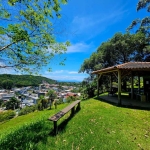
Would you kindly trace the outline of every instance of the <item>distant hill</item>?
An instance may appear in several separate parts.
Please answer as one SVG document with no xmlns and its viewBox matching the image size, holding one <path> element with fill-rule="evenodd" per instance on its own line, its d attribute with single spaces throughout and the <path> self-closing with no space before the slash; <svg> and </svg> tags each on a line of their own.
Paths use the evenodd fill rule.
<svg viewBox="0 0 150 150">
<path fill-rule="evenodd" d="M 11 80 L 13 82 L 14 86 L 18 87 L 27 86 L 37 86 L 43 82 L 41 81 L 45 81 L 45 82 L 53 84 L 57 82 L 57 81 L 44 77 L 40 76 L 26 75 L 17 75 L 5 74 L 1 74 L 0 77 L 0 86 L 1 86 L 3 81 L 6 80 Z"/>
</svg>

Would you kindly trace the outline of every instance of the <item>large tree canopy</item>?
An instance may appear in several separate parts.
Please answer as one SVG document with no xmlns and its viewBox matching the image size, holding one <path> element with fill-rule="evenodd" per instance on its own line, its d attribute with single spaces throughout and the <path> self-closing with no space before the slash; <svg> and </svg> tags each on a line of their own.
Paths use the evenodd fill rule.
<svg viewBox="0 0 150 150">
<path fill-rule="evenodd" d="M 135 34 L 126 33 L 124 34 L 120 33 L 116 33 L 112 38 L 105 42 L 100 45 L 96 52 L 93 53 L 90 57 L 90 58 L 85 60 L 81 67 L 79 72 L 85 72 L 89 74 L 93 71 L 96 70 L 108 67 L 115 65 L 120 64 L 131 61 L 150 61 L 150 49 L 149 44 L 150 46 L 149 40 L 144 33 L 140 32 L 139 32 Z"/>
<path fill-rule="evenodd" d="M 56 34 L 60 34 L 54 29 L 54 23 L 56 19 L 60 17 L 60 13 L 59 12 L 61 3 L 65 4 L 68 0 L 4 0 L 0 0 L 0 68 L 7 68 L 12 67 L 17 70 L 19 70 L 23 72 L 27 72 L 31 73 L 36 72 L 44 66 L 50 63 L 51 59 L 58 54 L 62 54 L 66 49 L 69 44 L 69 42 L 58 43 L 56 40 Z"/>
</svg>

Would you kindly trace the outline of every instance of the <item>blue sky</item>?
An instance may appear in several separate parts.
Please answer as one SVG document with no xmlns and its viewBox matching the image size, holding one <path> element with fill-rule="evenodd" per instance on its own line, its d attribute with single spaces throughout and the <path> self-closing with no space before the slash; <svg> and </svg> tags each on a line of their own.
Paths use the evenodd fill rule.
<svg viewBox="0 0 150 150">
<path fill-rule="evenodd" d="M 82 63 L 83 63 L 85 59 L 89 58 L 92 53 L 99 47 L 101 43 L 106 41 L 113 36 L 116 32 L 120 32 L 125 33 L 126 29 L 131 23 L 134 19 L 143 17 L 148 15 L 144 9 L 138 12 L 136 11 L 136 7 L 138 0 L 99 0 L 69 0 L 67 5 L 63 5 L 61 12 L 62 16 L 61 20 L 62 28 L 66 28 L 65 32 L 62 36 L 58 37 L 58 40 L 68 40 L 71 42 L 71 46 L 68 49 L 68 53 L 64 56 L 66 57 L 65 66 L 53 65 L 52 66 L 53 73 L 52 71 L 51 73 L 45 72 L 43 75 L 50 78 L 58 80 L 73 80 L 82 81 L 88 75 L 84 74 L 79 74 L 78 72 Z M 61 29 L 61 24 L 60 27 Z"/>
<path fill-rule="evenodd" d="M 138 12 L 136 11 L 136 7 L 138 0 L 81 0 L 68 0 L 68 4 L 61 6 L 61 13 L 62 17 L 58 22 L 55 30 L 61 31 L 61 30 L 65 31 L 62 33 L 57 35 L 57 40 L 63 42 L 67 40 L 70 41 L 71 45 L 66 53 L 61 57 L 66 58 L 65 65 L 63 66 L 58 65 L 59 57 L 55 58 L 55 60 L 51 62 L 50 67 L 52 67 L 52 72 L 47 72 L 45 67 L 40 73 L 43 76 L 53 79 L 57 80 L 66 81 L 72 80 L 81 81 L 88 76 L 87 74 L 81 73 L 79 74 L 78 72 L 84 60 L 89 58 L 92 53 L 99 47 L 101 43 L 106 41 L 114 35 L 115 33 L 120 32 L 125 33 L 126 29 L 131 23 L 134 19 L 138 18 L 142 18 L 149 15 L 147 14 L 145 9 Z"/>
</svg>

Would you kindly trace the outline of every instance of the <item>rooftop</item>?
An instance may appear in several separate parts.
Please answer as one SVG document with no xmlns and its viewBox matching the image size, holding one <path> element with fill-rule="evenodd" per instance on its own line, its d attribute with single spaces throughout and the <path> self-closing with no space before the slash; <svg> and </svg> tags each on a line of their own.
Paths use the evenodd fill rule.
<svg viewBox="0 0 150 150">
<path fill-rule="evenodd" d="M 122 64 L 121 64 L 110 67 L 95 71 L 92 72 L 92 74 L 97 74 L 103 72 L 111 71 L 120 70 L 136 70 L 134 71 L 138 70 L 145 71 L 150 71 L 150 62 L 130 62 Z"/>
</svg>

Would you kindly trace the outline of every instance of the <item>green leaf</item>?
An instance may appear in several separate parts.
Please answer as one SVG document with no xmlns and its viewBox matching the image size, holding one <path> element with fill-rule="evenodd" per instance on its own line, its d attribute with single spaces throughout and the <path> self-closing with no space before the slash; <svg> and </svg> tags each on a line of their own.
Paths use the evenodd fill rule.
<svg viewBox="0 0 150 150">
<path fill-rule="evenodd" d="M 5 34 L 6 31 L 5 30 L 3 27 L 0 27 L 0 34 Z"/>
</svg>

